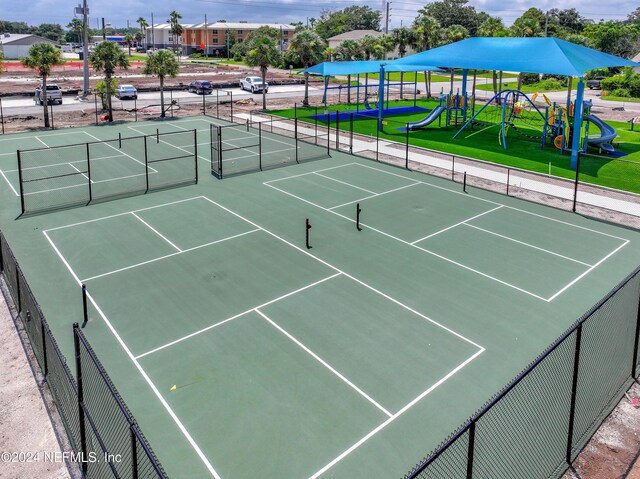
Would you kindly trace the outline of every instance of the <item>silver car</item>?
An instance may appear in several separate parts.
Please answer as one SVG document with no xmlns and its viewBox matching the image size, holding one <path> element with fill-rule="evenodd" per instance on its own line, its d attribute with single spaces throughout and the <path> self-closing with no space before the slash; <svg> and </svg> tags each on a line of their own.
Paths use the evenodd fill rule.
<svg viewBox="0 0 640 479">
<path fill-rule="evenodd" d="M 269 84 L 265 82 L 264 85 L 261 77 L 247 77 L 240 80 L 240 87 L 242 90 L 246 90 L 254 93 L 258 91 L 262 91 L 264 89 L 265 93 L 268 92 Z"/>
<path fill-rule="evenodd" d="M 115 92 L 115 96 L 120 99 L 124 99 L 128 98 L 133 99 L 137 99 L 137 92 L 136 88 L 132 85 L 128 85 L 117 85 Z"/>
</svg>

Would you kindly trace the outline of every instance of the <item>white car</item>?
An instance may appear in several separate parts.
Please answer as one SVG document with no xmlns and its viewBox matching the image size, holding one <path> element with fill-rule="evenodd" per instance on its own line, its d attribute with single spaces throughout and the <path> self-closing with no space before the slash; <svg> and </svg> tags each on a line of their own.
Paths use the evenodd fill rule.
<svg viewBox="0 0 640 479">
<path fill-rule="evenodd" d="M 258 77 L 247 77 L 240 80 L 240 87 L 242 90 L 246 90 L 254 93 L 258 91 L 264 90 L 266 94 L 268 92 L 269 84 L 265 82 L 263 85 L 262 78 Z"/>
<path fill-rule="evenodd" d="M 115 92 L 115 96 L 120 99 L 130 98 L 136 101 L 137 97 L 137 92 L 136 88 L 132 85 L 117 85 Z"/>
</svg>

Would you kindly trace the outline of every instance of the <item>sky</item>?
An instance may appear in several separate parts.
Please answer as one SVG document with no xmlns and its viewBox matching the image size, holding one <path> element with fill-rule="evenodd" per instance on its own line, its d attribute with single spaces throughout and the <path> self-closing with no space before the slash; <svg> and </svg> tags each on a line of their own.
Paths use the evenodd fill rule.
<svg viewBox="0 0 640 479">
<path fill-rule="evenodd" d="M 130 25 L 135 26 L 135 21 L 142 15 L 150 24 L 152 11 L 156 23 L 165 22 L 171 10 L 177 10 L 183 17 L 182 23 L 202 23 L 206 13 L 209 21 L 221 20 L 273 23 L 306 22 L 308 18 L 318 18 L 323 9 L 338 10 L 353 4 L 369 6 L 377 10 L 383 10 L 384 1 L 353 0 L 349 1 L 331 0 L 224 0 L 191 0 L 187 3 L 174 0 L 155 0 L 151 2 L 144 0 L 88 0 L 90 12 L 90 25 L 96 29 L 102 16 L 115 27 L 126 27 L 128 20 Z M 544 11 L 553 8 L 563 9 L 576 8 L 583 16 L 596 20 L 622 20 L 639 5 L 636 0 L 544 0 L 472 0 L 468 3 L 479 11 L 484 11 L 493 16 L 500 16 L 508 26 L 528 8 L 536 7 Z M 73 18 L 74 7 L 83 0 L 31 0 L 20 5 L 19 9 L 10 7 L 15 4 L 13 0 L 0 0 L 0 20 L 23 21 L 31 25 L 42 23 L 58 23 L 64 26 Z M 429 2 L 418 0 L 392 0 L 390 6 L 390 27 L 411 24 L 416 15 L 416 11 Z"/>
</svg>

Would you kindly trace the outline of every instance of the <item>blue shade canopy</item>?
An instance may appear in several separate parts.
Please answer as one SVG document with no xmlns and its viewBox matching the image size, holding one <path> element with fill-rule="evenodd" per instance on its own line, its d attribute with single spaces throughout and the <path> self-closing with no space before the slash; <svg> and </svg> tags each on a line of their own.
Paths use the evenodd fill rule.
<svg viewBox="0 0 640 479">
<path fill-rule="evenodd" d="M 430 70 L 431 71 L 441 71 L 439 68 L 431 66 L 404 64 L 398 65 L 390 61 L 384 61 L 375 60 L 371 61 L 353 61 L 331 62 L 324 62 L 299 72 L 301 74 L 306 72 L 322 76 L 347 75 L 371 73 L 379 73 L 382 64 L 386 72 L 409 72 Z"/>
<path fill-rule="evenodd" d="M 393 65 L 436 65 L 440 67 L 554 74 L 573 76 L 582 76 L 586 71 L 598 68 L 627 66 L 640 67 L 640 64 L 632 61 L 555 38 L 491 38 L 475 37 L 392 61 Z"/>
</svg>

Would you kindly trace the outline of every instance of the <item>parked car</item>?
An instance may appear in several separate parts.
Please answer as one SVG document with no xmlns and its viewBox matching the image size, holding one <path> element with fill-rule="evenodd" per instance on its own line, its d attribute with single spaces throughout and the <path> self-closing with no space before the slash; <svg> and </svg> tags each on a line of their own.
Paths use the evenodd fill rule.
<svg viewBox="0 0 640 479">
<path fill-rule="evenodd" d="M 136 100 L 137 98 L 137 89 L 133 85 L 129 85 L 125 84 L 126 85 L 119 85 L 116 87 L 115 94 L 116 97 L 122 100 L 128 98 Z"/>
<path fill-rule="evenodd" d="M 193 93 L 200 94 L 211 94 L 213 89 L 213 85 L 209 81 L 201 80 L 197 80 L 191 83 L 190 83 L 188 87 L 188 91 Z"/>
<path fill-rule="evenodd" d="M 593 79 L 589 80 L 587 80 L 587 87 L 590 89 L 601 89 L 601 81 L 606 78 L 602 76 L 598 76 Z"/>
<path fill-rule="evenodd" d="M 268 92 L 269 84 L 265 82 L 264 85 L 261 77 L 247 77 L 240 80 L 240 88 L 243 90 L 247 90 L 252 92 L 250 93 L 254 93 L 258 91 L 262 91 L 264 89 L 265 93 Z"/>
<path fill-rule="evenodd" d="M 145 53 L 147 51 L 145 47 L 141 46 L 137 46 L 135 49 L 135 51 L 141 53 Z"/>
<path fill-rule="evenodd" d="M 47 103 L 50 104 L 55 103 L 62 104 L 62 92 L 60 88 L 57 84 L 47 84 L 46 89 Z M 35 89 L 34 96 L 34 101 L 39 104 L 43 106 L 44 98 L 42 90 L 42 84 Z"/>
</svg>

